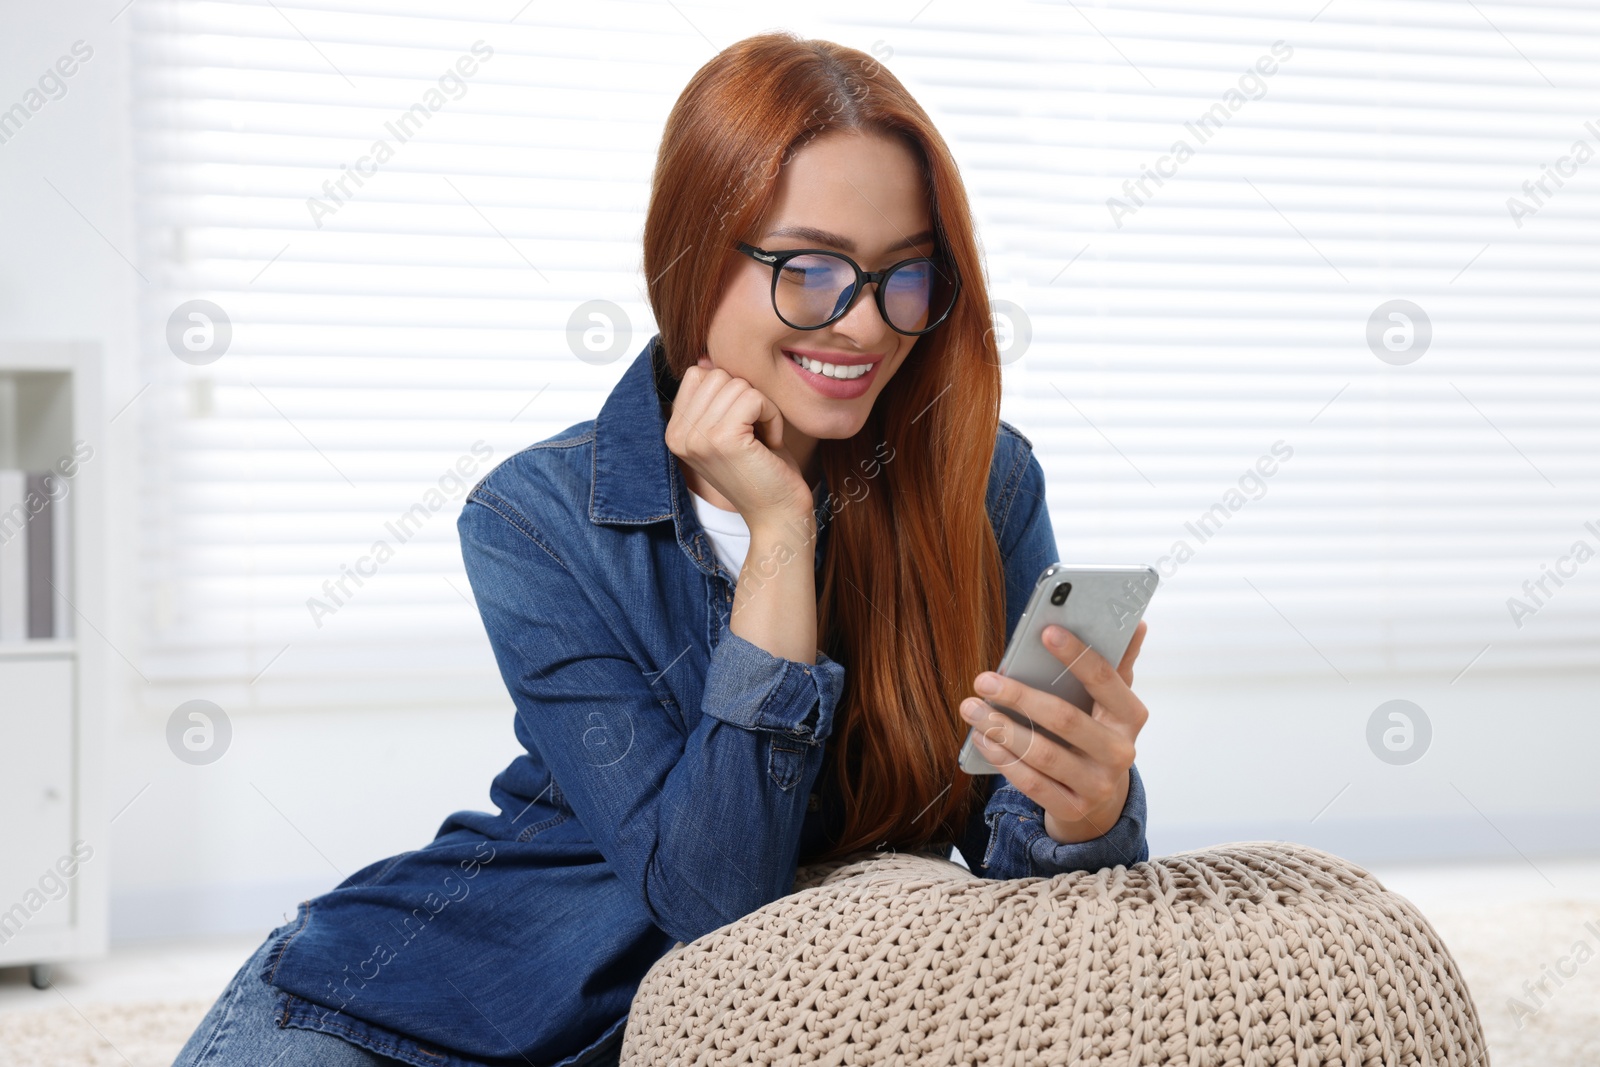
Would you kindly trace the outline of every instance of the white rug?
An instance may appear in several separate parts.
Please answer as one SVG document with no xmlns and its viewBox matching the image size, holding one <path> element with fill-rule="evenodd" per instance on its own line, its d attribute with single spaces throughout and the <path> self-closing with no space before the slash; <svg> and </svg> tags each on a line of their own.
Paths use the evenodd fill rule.
<svg viewBox="0 0 1600 1067">
<path fill-rule="evenodd" d="M 201 999 L 174 1001 L 100 1003 L 69 1007 L 47 990 L 39 994 L 62 1006 L 37 1010 L 12 1011 L 0 1017 L 0 1064 L 4 1067 L 130 1067 L 168 1067 L 212 1002 Z"/>
<path fill-rule="evenodd" d="M 1427 917 L 1455 958 L 1477 1006 L 1493 1067 L 1600 1067 L 1600 904 L 1590 900 L 1558 900 L 1491 907 L 1431 909 Z"/>
</svg>

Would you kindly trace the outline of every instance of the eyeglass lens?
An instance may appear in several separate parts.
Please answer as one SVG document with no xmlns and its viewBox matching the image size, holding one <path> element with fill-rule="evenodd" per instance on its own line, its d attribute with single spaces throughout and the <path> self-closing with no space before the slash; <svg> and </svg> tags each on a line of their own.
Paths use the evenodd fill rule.
<svg viewBox="0 0 1600 1067">
<path fill-rule="evenodd" d="M 792 257 L 781 267 L 774 293 L 775 306 L 784 320 L 797 327 L 813 327 L 825 323 L 847 305 L 854 294 L 855 272 L 846 260 L 823 252 Z M 899 266 L 883 283 L 883 301 L 890 324 L 899 330 L 914 331 L 923 329 L 929 321 L 938 319 L 949 309 L 953 287 L 932 260 L 916 259 Z"/>
</svg>

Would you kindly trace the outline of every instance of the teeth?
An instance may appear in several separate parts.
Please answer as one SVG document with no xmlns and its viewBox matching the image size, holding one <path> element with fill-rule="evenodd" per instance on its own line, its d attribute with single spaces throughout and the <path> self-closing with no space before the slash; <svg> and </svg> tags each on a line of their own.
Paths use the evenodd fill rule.
<svg viewBox="0 0 1600 1067">
<path fill-rule="evenodd" d="M 813 373 L 843 380 L 858 378 L 870 371 L 875 364 L 866 364 L 847 366 L 826 363 L 791 353 L 786 353 L 792 360 Z"/>
</svg>

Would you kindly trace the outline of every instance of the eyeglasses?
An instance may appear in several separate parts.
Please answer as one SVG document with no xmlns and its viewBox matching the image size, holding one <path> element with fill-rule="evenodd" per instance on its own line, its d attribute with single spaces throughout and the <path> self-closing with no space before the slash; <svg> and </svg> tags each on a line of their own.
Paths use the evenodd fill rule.
<svg viewBox="0 0 1600 1067">
<path fill-rule="evenodd" d="M 941 258 L 919 257 L 903 260 L 881 271 L 865 272 L 847 255 L 822 249 L 796 249 L 769 251 L 740 241 L 737 250 L 773 268 L 771 296 L 775 312 L 784 323 L 794 329 L 816 330 L 835 322 L 848 311 L 866 284 L 875 283 L 875 301 L 884 320 L 897 332 L 914 336 L 929 332 L 942 323 L 953 308 L 961 284 L 953 265 Z"/>
</svg>

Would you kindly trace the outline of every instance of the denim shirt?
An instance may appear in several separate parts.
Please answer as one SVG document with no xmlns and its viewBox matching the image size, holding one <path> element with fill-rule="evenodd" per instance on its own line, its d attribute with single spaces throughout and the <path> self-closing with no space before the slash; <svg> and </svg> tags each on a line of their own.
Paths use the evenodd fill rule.
<svg viewBox="0 0 1600 1067">
<path fill-rule="evenodd" d="M 455 811 L 425 847 L 375 862 L 309 901 L 277 933 L 260 976 L 277 986 L 279 1024 L 324 1030 L 409 1064 L 467 1067 L 496 1064 L 573 1067 L 615 1052 L 641 979 L 661 956 L 791 892 L 797 866 L 818 853 L 840 824 L 839 794 L 822 771 L 847 668 L 819 651 L 814 663 L 777 657 L 728 629 L 734 583 L 699 524 L 679 462 L 664 441 L 672 383 L 653 337 L 613 388 L 598 414 L 507 458 L 472 487 L 457 523 L 467 573 L 515 713 L 515 735 L 524 749 L 493 782 L 489 794 L 498 812 Z M 999 775 L 988 776 L 988 797 L 955 845 L 974 874 L 995 879 L 1038 877 L 1147 860 L 1145 792 L 1135 766 L 1122 816 L 1101 838 L 1062 845 L 1045 834 L 1041 807 Z M 1004 560 L 1008 638 L 1043 567 L 1058 559 L 1041 468 L 1026 436 L 1001 421 L 984 502 Z M 824 559 L 827 523 L 821 522 L 813 562 Z"/>
</svg>

